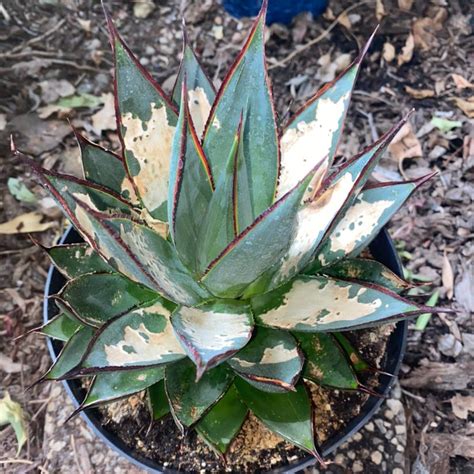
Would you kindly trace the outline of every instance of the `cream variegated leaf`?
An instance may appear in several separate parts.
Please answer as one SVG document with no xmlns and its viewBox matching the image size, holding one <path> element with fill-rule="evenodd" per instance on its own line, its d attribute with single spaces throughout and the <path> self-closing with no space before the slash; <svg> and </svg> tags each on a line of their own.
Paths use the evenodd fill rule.
<svg viewBox="0 0 474 474">
<path fill-rule="evenodd" d="M 249 306 L 243 302 L 233 301 L 227 301 L 207 304 L 196 308 L 180 307 L 172 314 L 172 323 L 177 336 L 190 359 L 195 363 L 197 379 L 199 379 L 205 371 L 219 364 L 234 354 L 247 344 L 251 336 L 253 328 L 253 321 Z"/>
<path fill-rule="evenodd" d="M 263 295 L 258 296 L 252 299 L 252 306 L 257 323 L 267 326 L 295 331 L 308 332 L 320 332 L 348 330 L 403 318 L 405 314 L 418 314 L 423 308 L 381 287 L 365 285 L 321 276 L 300 276 L 291 282 Z"/>
</svg>

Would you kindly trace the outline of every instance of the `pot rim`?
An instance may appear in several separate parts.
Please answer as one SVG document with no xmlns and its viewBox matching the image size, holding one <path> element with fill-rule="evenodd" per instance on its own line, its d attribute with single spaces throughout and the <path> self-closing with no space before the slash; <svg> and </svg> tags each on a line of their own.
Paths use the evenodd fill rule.
<svg viewBox="0 0 474 474">
<path fill-rule="evenodd" d="M 400 368 L 406 348 L 408 325 L 408 320 L 396 322 L 395 330 L 390 334 L 383 362 L 383 370 L 394 375 L 394 377 L 381 374 L 380 379 L 379 391 L 383 397 L 370 396 L 361 407 L 360 413 L 351 420 L 345 427 L 323 443 L 321 447 L 322 454 L 325 458 L 356 433 L 369 421 L 385 400 L 385 396 L 390 392 Z M 80 415 L 94 434 L 109 447 L 134 465 L 146 471 L 154 473 L 179 473 L 132 451 L 120 438 L 109 432 L 101 425 L 100 420 L 97 416 L 97 407 L 80 411 Z M 399 276 L 402 276 L 402 266 L 392 240 L 387 230 L 384 227 L 370 245 L 370 249 L 374 257 L 383 263 Z M 49 269 L 45 286 L 43 305 L 43 323 L 47 323 L 49 319 L 49 305 L 52 285 L 55 279 L 62 276 L 52 264 Z M 309 456 L 293 464 L 289 464 L 269 471 L 273 473 L 295 473 L 316 464 L 316 458 Z M 63 380 L 62 384 L 76 409 L 80 404 L 79 394 L 80 388 L 77 380 Z M 47 346 L 53 363 L 58 356 L 59 352 L 58 343 L 47 337 Z M 69 226 L 59 240 L 58 244 L 63 244 L 75 239 L 73 226 Z"/>
</svg>

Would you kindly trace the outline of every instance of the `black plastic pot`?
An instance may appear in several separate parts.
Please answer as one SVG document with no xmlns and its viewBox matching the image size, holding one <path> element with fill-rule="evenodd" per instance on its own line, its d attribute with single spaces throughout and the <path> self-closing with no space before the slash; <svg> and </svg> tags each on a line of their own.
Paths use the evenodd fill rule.
<svg viewBox="0 0 474 474">
<path fill-rule="evenodd" d="M 294 16 L 302 12 L 311 12 L 315 17 L 324 12 L 328 4 L 329 0 L 269 0 L 268 10 L 267 14 L 266 23 L 271 24 L 276 22 L 286 24 L 290 23 Z M 223 0 L 222 2 L 225 9 L 233 16 L 238 18 L 245 17 L 252 17 L 257 15 L 261 6 L 262 0 Z"/>
<path fill-rule="evenodd" d="M 93 432 L 108 446 L 135 465 L 147 471 L 156 473 L 167 472 L 177 472 L 166 468 L 153 461 L 144 458 L 127 447 L 118 437 L 104 429 L 100 422 L 100 417 L 97 409 L 92 408 L 80 413 L 82 417 Z M 363 427 L 370 419 L 383 402 L 383 398 L 370 397 L 362 407 L 360 413 L 339 432 L 325 442 L 321 448 L 324 456 L 328 455 Z M 405 351 L 408 322 L 404 321 L 398 323 L 390 336 L 387 346 L 386 353 L 380 365 L 382 370 L 397 376 Z M 401 265 L 393 243 L 387 231 L 384 228 L 371 244 L 370 249 L 374 257 L 401 277 L 402 274 Z M 54 304 L 50 304 L 49 296 L 58 292 L 65 283 L 65 279 L 52 265 L 49 270 L 45 287 L 43 311 L 43 319 L 45 323 L 53 317 L 57 312 Z M 75 407 L 79 405 L 85 394 L 84 390 L 76 379 L 62 382 Z M 294 473 L 312 465 L 316 461 L 311 456 L 297 463 L 276 469 L 274 473 Z M 71 226 L 60 239 L 60 244 L 82 242 L 81 238 Z M 395 379 L 381 374 L 379 392 L 386 395 L 390 390 Z M 48 339 L 48 348 L 53 361 L 58 357 L 62 343 Z"/>
</svg>

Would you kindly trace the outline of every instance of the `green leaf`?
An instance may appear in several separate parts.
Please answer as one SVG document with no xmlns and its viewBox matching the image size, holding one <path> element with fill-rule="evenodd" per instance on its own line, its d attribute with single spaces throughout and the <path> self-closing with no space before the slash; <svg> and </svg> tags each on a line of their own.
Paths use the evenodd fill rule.
<svg viewBox="0 0 474 474">
<path fill-rule="evenodd" d="M 131 202 L 136 202 L 133 186 L 126 174 L 126 169 L 121 157 L 110 151 L 103 148 L 98 145 L 93 143 L 74 130 L 76 138 L 80 147 L 82 163 L 85 178 L 89 181 L 108 188 L 120 195 Z"/>
<path fill-rule="evenodd" d="M 345 335 L 338 332 L 332 333 L 332 334 L 345 352 L 347 357 L 350 361 L 354 369 L 357 373 L 364 372 L 371 369 L 371 367 L 362 357 L 359 352 Z"/>
<path fill-rule="evenodd" d="M 62 377 L 69 373 L 72 369 L 76 367 L 84 355 L 94 334 L 94 329 L 90 327 L 86 326 L 76 331 L 64 346 L 55 362 L 49 371 L 45 374 L 43 378 L 49 380 L 54 380 Z"/>
<path fill-rule="evenodd" d="M 7 184 L 9 191 L 18 201 L 33 204 L 31 203 L 36 203 L 37 199 L 35 195 L 31 192 L 21 180 L 17 178 L 9 177 Z"/>
<path fill-rule="evenodd" d="M 163 379 L 148 388 L 148 398 L 150 406 L 151 412 L 152 417 L 155 421 L 160 419 L 170 412 L 170 407 L 166 393 L 164 379 Z"/>
<path fill-rule="evenodd" d="M 412 287 L 410 283 L 398 276 L 378 261 L 366 258 L 354 258 L 352 259 L 344 259 L 337 262 L 328 267 L 324 268 L 324 273 L 329 276 L 336 278 L 355 280 L 371 283 L 384 287 L 398 294 Z"/>
<path fill-rule="evenodd" d="M 244 296 L 249 297 L 277 287 L 303 271 L 312 273 L 319 266 L 310 264 L 324 237 L 337 222 L 340 217 L 356 198 L 369 177 L 374 167 L 393 138 L 407 120 L 403 119 L 376 142 L 346 163 L 327 180 L 313 200 L 307 203 L 298 211 L 296 219 L 296 229 L 292 236 L 291 242 L 287 250 L 278 262 L 247 289 Z"/>
<path fill-rule="evenodd" d="M 95 96 L 90 94 L 85 93 L 78 95 L 73 95 L 68 97 L 60 98 L 54 105 L 70 109 L 81 108 L 94 108 L 104 103 L 103 98 Z"/>
<path fill-rule="evenodd" d="M 208 409 L 218 401 L 226 391 L 232 382 L 233 378 L 231 372 L 226 367 L 222 365 L 208 371 L 196 382 L 196 369 L 193 363 L 190 359 L 185 359 L 175 364 L 167 365 L 165 373 L 165 385 L 173 416 L 179 428 L 183 430 L 184 426 L 189 427 L 198 421 Z"/>
<path fill-rule="evenodd" d="M 112 20 L 108 17 L 109 29 L 114 52 L 115 68 L 115 92 L 120 131 L 128 173 L 132 180 L 144 205 L 153 217 L 166 221 L 166 206 L 171 148 L 177 117 L 177 112 L 174 106 L 125 44 L 114 27 Z"/>
<path fill-rule="evenodd" d="M 368 188 L 361 192 L 351 206 L 347 209 L 331 232 L 326 238 L 318 253 L 317 259 L 320 267 L 327 266 L 345 257 L 350 258 L 359 254 L 363 249 L 367 247 L 393 215 L 404 203 L 417 188 L 433 175 L 431 174 L 417 180 L 397 183 L 384 183 Z M 315 269 L 316 262 L 311 268 Z"/>
<path fill-rule="evenodd" d="M 454 129 L 455 128 L 462 127 L 462 122 L 460 121 L 454 121 L 437 117 L 433 117 L 431 121 L 431 124 L 440 130 L 441 132 L 446 133 Z"/>
<path fill-rule="evenodd" d="M 166 297 L 177 303 L 188 305 L 193 305 L 209 298 L 209 293 L 197 283 L 189 272 L 184 266 L 180 260 L 173 245 L 158 234 L 143 225 L 136 223 L 129 219 L 123 218 L 108 218 L 104 216 L 102 220 L 116 238 L 144 271 Z M 112 255 L 118 260 L 117 255 Z"/>
<path fill-rule="evenodd" d="M 12 400 L 7 390 L 5 391 L 3 399 L 0 400 L 0 426 L 6 425 L 8 424 L 12 426 L 18 443 L 17 455 L 19 454 L 23 446 L 27 440 L 27 432 L 28 432 L 23 410 L 20 404 Z"/>
<path fill-rule="evenodd" d="M 325 386 L 343 389 L 357 389 L 359 385 L 356 377 L 348 360 L 332 335 L 323 333 L 295 333 L 295 336 L 298 340 L 304 353 L 306 361 L 303 376 L 306 379 Z"/>
<path fill-rule="evenodd" d="M 266 270 L 285 253 L 294 231 L 296 215 L 302 195 L 311 177 L 311 173 L 295 187 L 258 217 L 255 222 L 235 238 L 209 266 L 203 277 L 202 281 L 213 294 L 220 297 L 233 298 L 238 297 L 246 287 Z"/>
<path fill-rule="evenodd" d="M 238 392 L 234 385 L 231 385 L 226 393 L 209 411 L 198 423 L 196 429 L 201 438 L 220 454 L 225 454 L 232 441 L 240 430 L 247 415 L 248 411 L 247 407 L 241 400 Z"/>
<path fill-rule="evenodd" d="M 60 313 L 40 328 L 38 332 L 54 339 L 64 341 L 68 341 L 74 334 L 78 329 L 84 327 L 75 319 L 73 319 L 63 313 Z"/>
<path fill-rule="evenodd" d="M 237 374 L 260 390 L 267 392 L 283 392 L 294 389 L 303 365 L 303 358 L 299 350 L 296 341 L 292 335 L 285 331 L 262 327 L 256 327 L 251 341 L 233 357 L 227 362 Z"/>
<path fill-rule="evenodd" d="M 199 235 L 214 189 L 214 184 L 209 165 L 200 144 L 199 139 L 194 129 L 187 101 L 183 101 L 178 121 L 171 157 L 170 182 L 168 200 L 168 218 L 170 225 L 170 233 L 179 256 L 187 267 L 193 271 L 197 271 L 197 256 L 200 243 Z M 183 96 L 187 95 L 187 88 L 183 85 Z"/>
<path fill-rule="evenodd" d="M 431 313 L 424 313 L 419 316 L 416 321 L 415 328 L 415 329 L 420 331 L 424 331 L 424 330 L 428 324 L 428 323 L 431 318 Z M 431 307 L 436 306 L 437 303 L 439 298 L 439 290 L 436 290 L 430 297 L 427 302 L 426 305 Z"/>
<path fill-rule="evenodd" d="M 283 393 L 273 393 L 263 392 L 257 389 L 240 378 L 235 378 L 235 384 L 243 401 L 248 407 L 269 429 L 278 434 L 291 443 L 316 456 L 316 448 L 314 442 L 314 435 L 311 402 L 305 386 L 303 383 L 298 384 L 295 391 Z"/>
<path fill-rule="evenodd" d="M 369 326 L 383 321 L 389 322 L 406 317 L 410 313 L 414 315 L 423 311 L 424 307 L 419 306 L 383 288 L 374 285 L 353 283 L 322 276 L 311 277 L 302 275 L 291 282 L 263 295 L 253 298 L 252 305 L 256 322 L 266 326 L 305 332 L 324 332 L 340 330 L 345 330 Z"/>
<path fill-rule="evenodd" d="M 234 140 L 234 132 L 237 128 L 240 118 L 240 111 L 244 114 L 243 134 L 242 138 L 243 152 L 246 162 L 246 168 L 249 172 L 248 177 L 249 196 L 254 218 L 266 210 L 274 200 L 278 171 L 279 155 L 277 129 L 271 93 L 265 63 L 264 43 L 265 9 L 263 9 L 255 22 L 246 42 L 222 84 L 212 108 L 203 137 L 203 148 L 210 162 L 214 176 L 218 177 L 225 173 L 225 168 Z M 242 229 L 246 227 L 252 222 L 241 222 Z"/>
<path fill-rule="evenodd" d="M 92 346 L 81 364 L 83 368 L 80 373 L 94 373 L 100 371 L 111 371 L 129 368 L 144 368 L 168 363 L 183 358 L 185 354 L 174 334 L 171 324 L 169 320 L 172 308 L 166 301 L 162 300 L 150 306 L 134 310 L 109 321 L 103 325 L 97 333 Z"/>
<path fill-rule="evenodd" d="M 47 253 L 55 267 L 65 276 L 70 279 L 78 277 L 87 273 L 99 273 L 114 272 L 115 270 L 102 259 L 87 243 L 83 244 L 71 244 L 59 245 L 48 248 L 43 247 Z"/>
<path fill-rule="evenodd" d="M 249 306 L 245 302 L 233 301 L 219 301 L 202 305 L 196 308 L 182 306 L 177 308 L 170 319 L 176 334 L 189 357 L 196 364 L 198 380 L 205 371 L 219 364 L 230 357 L 246 345 L 251 336 L 253 328 L 253 320 Z"/>
<path fill-rule="evenodd" d="M 214 101 L 215 97 L 215 90 L 213 84 L 206 74 L 189 42 L 185 29 L 183 28 L 183 54 L 176 82 L 174 86 L 172 96 L 175 103 L 179 106 L 181 105 L 181 94 L 184 79 L 186 83 L 188 102 L 191 115 L 198 137 L 202 135 L 206 123 L 211 109 L 211 105 Z"/>
<path fill-rule="evenodd" d="M 163 379 L 165 370 L 164 367 L 155 367 L 144 369 L 100 373 L 95 376 L 85 399 L 81 404 L 82 409 L 88 408 L 104 402 L 115 400 L 144 390 Z"/>
<path fill-rule="evenodd" d="M 350 102 L 353 88 L 359 72 L 360 66 L 374 37 L 375 31 L 369 39 L 359 55 L 336 79 L 326 84 L 297 112 L 284 129 L 281 140 L 281 160 L 277 196 L 281 196 L 290 189 L 304 176 L 319 163 L 324 163 L 323 169 L 327 170 L 332 164 L 342 133 L 345 119 Z M 312 180 L 304 199 L 311 197 L 316 190 L 317 180 Z"/>
<path fill-rule="evenodd" d="M 151 302 L 157 299 L 157 293 L 128 279 L 122 275 L 115 273 L 106 273 L 102 274 L 86 274 L 69 281 L 58 295 L 59 299 L 66 303 L 76 317 L 82 322 L 87 325 L 99 327 L 107 321 L 134 308 Z"/>
</svg>

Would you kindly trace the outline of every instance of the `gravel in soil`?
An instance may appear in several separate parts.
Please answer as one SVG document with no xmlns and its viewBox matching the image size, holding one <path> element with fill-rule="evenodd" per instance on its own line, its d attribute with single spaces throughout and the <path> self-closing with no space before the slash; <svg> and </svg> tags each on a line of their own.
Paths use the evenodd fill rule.
<svg viewBox="0 0 474 474">
<path fill-rule="evenodd" d="M 355 91 L 340 150 L 341 156 L 349 156 L 374 140 L 399 117 L 416 106 L 410 126 L 377 169 L 378 179 L 412 178 L 436 169 L 440 176 L 423 187 L 394 219 L 391 228 L 407 269 L 416 277 L 433 282 L 419 300 L 423 301 L 437 289 L 440 305 L 452 306 L 459 314 L 432 318 L 424 331 L 411 331 L 401 381 L 401 399 L 406 410 L 406 467 L 410 470 L 438 472 L 465 472 L 473 458 L 471 414 L 467 408 L 474 385 L 466 378 L 474 356 L 472 316 L 474 309 L 474 204 L 474 141 L 472 119 L 473 68 L 472 13 L 469 2 L 458 0 L 384 0 L 357 4 L 334 0 L 325 16 L 313 21 L 303 14 L 289 27 L 271 26 L 267 47 L 278 112 L 283 120 L 345 64 L 380 20 L 382 25 L 369 54 Z M 110 102 L 112 64 L 99 2 L 87 0 L 59 0 L 44 2 L 3 2 L 0 14 L 0 215 L 1 223 L 35 210 L 53 227 L 34 236 L 47 245 L 62 233 L 64 221 L 22 165 L 9 157 L 9 133 L 14 133 L 17 143 L 45 166 L 76 174 L 80 169 L 75 142 L 65 125 L 65 116 L 94 139 L 111 148 L 118 148 Z M 40 323 L 42 291 L 48 261 L 23 233 L 11 235 L 0 235 L 0 355 L 1 397 L 6 389 L 23 407 L 29 427 L 28 443 L 17 458 L 14 433 L 9 427 L 0 430 L 0 468 L 8 472 L 80 472 L 77 466 L 61 463 L 65 450 L 71 449 L 71 434 L 59 425 L 66 401 L 61 397 L 48 400 L 49 385 L 37 386 L 25 393 L 24 388 L 50 365 L 43 338 L 29 337 L 20 343 L 13 338 Z M 109 1 L 125 39 L 168 91 L 173 82 L 180 52 L 180 19 L 182 10 L 189 26 L 191 40 L 217 83 L 235 55 L 250 22 L 230 19 L 215 0 L 196 2 L 162 0 L 145 19 L 134 16 L 132 2 Z M 74 426 L 75 442 L 84 445 L 80 459 L 104 455 L 104 464 L 92 464 L 92 472 L 108 472 L 105 466 L 117 458 L 97 442 L 86 442 L 88 430 Z M 53 110 L 58 98 L 73 87 L 76 95 L 89 94 L 100 100 L 95 105 L 69 110 Z M 345 456 L 341 468 L 365 473 L 374 468 L 371 454 L 361 457 L 355 449 L 337 451 Z M 40 198 L 35 202 L 17 201 L 8 190 L 7 178 L 17 177 Z M 46 412 L 57 433 L 68 441 L 62 451 L 49 451 L 45 429 Z M 356 451 L 357 465 L 351 457 Z"/>
</svg>

